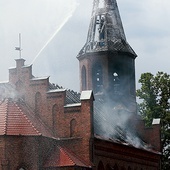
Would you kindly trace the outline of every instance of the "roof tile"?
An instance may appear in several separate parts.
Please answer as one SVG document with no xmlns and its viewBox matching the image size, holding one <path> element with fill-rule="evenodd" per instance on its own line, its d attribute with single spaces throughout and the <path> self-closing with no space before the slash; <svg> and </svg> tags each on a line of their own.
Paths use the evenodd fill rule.
<svg viewBox="0 0 170 170">
<path fill-rule="evenodd" d="M 0 105 L 0 135 L 4 135 L 6 131 L 6 118 L 7 106 L 7 102 L 5 101 L 3 102 L 1 102 Z"/>
<path fill-rule="evenodd" d="M 84 161 L 79 158 L 73 153 L 67 149 L 60 146 L 55 146 L 57 147 L 53 150 L 51 154 L 45 162 L 44 165 L 44 167 L 54 167 L 52 168 L 57 167 L 75 166 L 84 167 L 90 167 L 92 166 L 85 163 L 84 162 Z"/>
<path fill-rule="evenodd" d="M 0 103 L 0 135 L 33 135 L 38 136 L 36 135 L 41 135 L 41 134 L 33 125 L 26 115 L 18 106 L 14 101 L 7 99 Z"/>
</svg>

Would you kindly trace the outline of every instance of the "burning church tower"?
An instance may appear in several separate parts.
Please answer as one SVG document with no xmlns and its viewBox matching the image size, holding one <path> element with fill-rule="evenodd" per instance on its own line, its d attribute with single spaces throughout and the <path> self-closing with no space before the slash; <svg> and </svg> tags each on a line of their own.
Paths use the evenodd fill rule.
<svg viewBox="0 0 170 170">
<path fill-rule="evenodd" d="M 81 90 L 86 90 L 93 89 L 94 95 L 106 95 L 110 97 L 110 99 L 117 101 L 118 97 L 120 102 L 125 105 L 130 102 L 135 103 L 135 63 L 136 54 L 135 53 L 126 40 L 125 34 L 123 28 L 116 1 L 114 0 L 94 0 L 92 14 L 86 43 L 80 52 L 78 58 L 80 62 L 80 66 Z"/>
<path fill-rule="evenodd" d="M 87 40 L 84 46 L 78 55 L 78 59 L 80 64 L 80 86 L 81 90 L 93 90 L 96 99 L 95 106 L 102 112 L 101 114 L 97 113 L 94 116 L 96 121 L 95 132 L 100 134 L 102 131 L 106 134 L 104 129 L 106 124 L 113 124 L 113 122 L 117 123 L 121 126 L 127 123 L 128 118 L 132 115 L 136 114 L 135 75 L 135 59 L 137 55 L 128 43 L 126 39 L 120 16 L 116 0 L 94 0 L 92 14 L 88 33 Z M 112 132 L 109 134 L 112 135 Z"/>
</svg>

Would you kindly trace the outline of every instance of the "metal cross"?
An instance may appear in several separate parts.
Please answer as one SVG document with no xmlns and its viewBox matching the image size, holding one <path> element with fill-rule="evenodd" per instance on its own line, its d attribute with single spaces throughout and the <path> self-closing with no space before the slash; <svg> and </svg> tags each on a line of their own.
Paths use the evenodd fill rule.
<svg viewBox="0 0 170 170">
<path fill-rule="evenodd" d="M 15 47 L 15 50 L 19 51 L 19 57 L 21 60 L 21 50 L 22 52 L 21 45 L 21 33 L 19 33 L 19 47 Z"/>
</svg>

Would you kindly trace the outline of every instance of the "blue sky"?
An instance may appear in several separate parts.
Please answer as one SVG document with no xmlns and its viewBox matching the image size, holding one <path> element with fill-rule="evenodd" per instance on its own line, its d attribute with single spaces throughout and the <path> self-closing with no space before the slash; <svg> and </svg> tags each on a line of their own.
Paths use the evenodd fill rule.
<svg viewBox="0 0 170 170">
<path fill-rule="evenodd" d="M 15 66 L 15 59 L 19 57 L 18 52 L 14 50 L 18 45 L 18 33 L 22 34 L 22 56 L 26 61 L 27 66 L 33 62 L 33 72 L 34 76 L 50 76 L 50 81 L 64 87 L 79 91 L 79 65 L 76 57 L 78 53 L 83 46 L 86 40 L 90 19 L 93 1 L 91 0 L 39 0 L 0 0 L 0 57 L 1 61 L 0 74 L 0 81 L 8 80 L 8 68 Z M 170 0 L 144 0 L 140 1 L 134 0 L 117 0 L 118 5 L 127 40 L 137 54 L 138 56 L 136 60 L 136 83 L 139 78 L 141 73 L 150 72 L 154 74 L 158 71 L 163 71 L 170 74 L 170 56 L 169 52 L 170 36 L 170 12 L 169 8 L 170 4 Z M 43 50 L 35 60 L 34 59 L 44 46 Z"/>
</svg>

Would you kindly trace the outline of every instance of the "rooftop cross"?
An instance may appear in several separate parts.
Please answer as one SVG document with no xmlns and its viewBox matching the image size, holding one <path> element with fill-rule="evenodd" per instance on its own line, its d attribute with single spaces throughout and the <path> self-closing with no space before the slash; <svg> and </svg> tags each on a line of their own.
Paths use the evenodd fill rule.
<svg viewBox="0 0 170 170">
<path fill-rule="evenodd" d="M 21 33 L 19 33 L 19 47 L 15 47 L 15 50 L 19 51 L 19 57 L 21 60 L 21 50 L 22 52 L 21 45 Z"/>
</svg>

